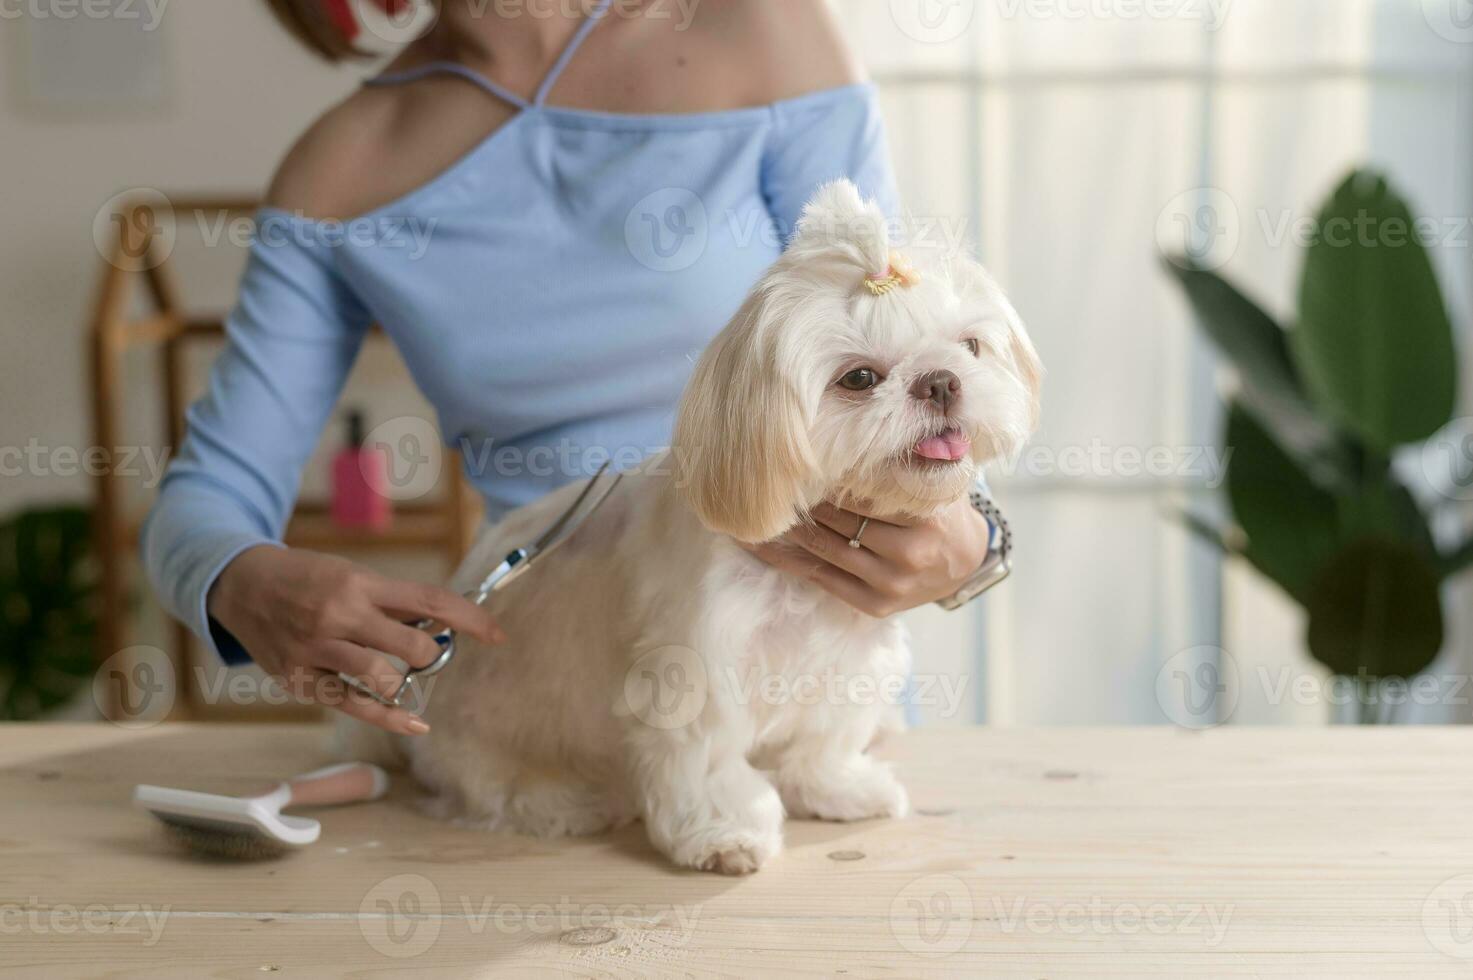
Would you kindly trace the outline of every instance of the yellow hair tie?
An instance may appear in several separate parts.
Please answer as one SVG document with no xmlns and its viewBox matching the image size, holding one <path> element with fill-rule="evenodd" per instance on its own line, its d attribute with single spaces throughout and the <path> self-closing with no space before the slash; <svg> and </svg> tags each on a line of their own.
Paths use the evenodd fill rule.
<svg viewBox="0 0 1473 980">
<path fill-rule="evenodd" d="M 899 288 L 908 288 L 920 282 L 920 276 L 899 252 L 892 252 L 889 257 L 889 265 L 883 273 L 867 275 L 863 282 L 865 286 L 873 296 L 883 296 Z"/>
</svg>

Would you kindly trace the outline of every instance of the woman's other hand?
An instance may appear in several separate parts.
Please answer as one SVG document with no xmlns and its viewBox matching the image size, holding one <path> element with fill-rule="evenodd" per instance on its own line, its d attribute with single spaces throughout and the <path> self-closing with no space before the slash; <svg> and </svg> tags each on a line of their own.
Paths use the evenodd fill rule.
<svg viewBox="0 0 1473 980">
<path fill-rule="evenodd" d="M 988 521 L 963 499 L 920 522 L 904 524 L 823 503 L 813 511 L 813 523 L 798 526 L 780 538 L 748 549 L 775 568 L 810 580 L 852 606 L 874 617 L 885 617 L 952 596 L 978 571 L 988 554 L 991 531 Z M 870 518 L 860 538 L 860 548 L 848 545 L 866 517 Z"/>
</svg>

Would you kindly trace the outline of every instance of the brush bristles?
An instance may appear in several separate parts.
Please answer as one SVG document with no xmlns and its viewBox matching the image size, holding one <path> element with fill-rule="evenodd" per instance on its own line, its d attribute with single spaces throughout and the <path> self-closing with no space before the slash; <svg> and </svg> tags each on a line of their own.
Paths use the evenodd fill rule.
<svg viewBox="0 0 1473 980">
<path fill-rule="evenodd" d="M 291 849 L 288 845 L 264 835 L 259 831 L 243 825 L 221 823 L 208 826 L 181 822 L 176 818 L 159 815 L 167 836 L 191 851 L 238 861 L 260 860 L 279 857 Z"/>
</svg>

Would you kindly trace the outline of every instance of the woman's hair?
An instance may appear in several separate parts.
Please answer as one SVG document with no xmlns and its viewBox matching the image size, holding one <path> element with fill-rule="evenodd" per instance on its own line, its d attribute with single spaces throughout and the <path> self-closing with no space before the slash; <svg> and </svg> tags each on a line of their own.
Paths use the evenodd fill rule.
<svg viewBox="0 0 1473 980">
<path fill-rule="evenodd" d="M 331 61 L 367 57 L 368 53 L 355 47 L 349 32 L 333 18 L 332 0 L 266 0 L 269 6 L 283 25 L 300 41 L 317 54 Z"/>
</svg>

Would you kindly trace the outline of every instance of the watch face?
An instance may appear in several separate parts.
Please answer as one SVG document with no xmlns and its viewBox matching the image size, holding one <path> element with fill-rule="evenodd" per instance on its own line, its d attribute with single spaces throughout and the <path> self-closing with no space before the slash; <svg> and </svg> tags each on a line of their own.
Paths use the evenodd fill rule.
<svg viewBox="0 0 1473 980">
<path fill-rule="evenodd" d="M 965 599 L 969 600 L 978 596 L 1005 580 L 1011 572 L 1011 560 L 1000 553 L 993 553 L 987 560 L 974 578 L 963 590 Z"/>
</svg>

